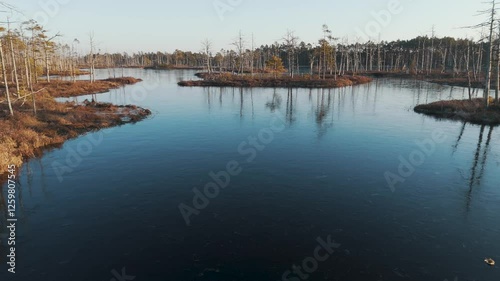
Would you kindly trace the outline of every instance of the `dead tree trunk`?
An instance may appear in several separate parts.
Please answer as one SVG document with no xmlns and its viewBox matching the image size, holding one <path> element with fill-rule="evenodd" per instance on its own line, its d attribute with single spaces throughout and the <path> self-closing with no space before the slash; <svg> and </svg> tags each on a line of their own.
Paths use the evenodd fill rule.
<svg viewBox="0 0 500 281">
<path fill-rule="evenodd" d="M 49 84 L 50 82 L 50 71 L 49 60 L 48 47 L 46 46 L 44 46 L 45 63 L 46 75 L 46 79 Z"/>
<path fill-rule="evenodd" d="M 491 16 L 489 24 L 490 26 L 489 33 L 489 49 L 487 55 L 486 65 L 485 70 L 485 87 L 483 96 L 484 100 L 484 104 L 487 109 L 489 106 L 489 98 L 491 86 L 491 74 L 492 70 L 493 46 L 493 31 L 495 19 L 495 1 L 492 2 Z"/>
<path fill-rule="evenodd" d="M 499 102 L 500 83 L 500 50 L 497 49 L 497 59 L 496 72 L 495 97 L 495 104 L 498 104 Z"/>
<path fill-rule="evenodd" d="M 12 40 L 12 37 L 9 29 L 9 36 L 10 50 L 11 54 L 12 64 L 14 75 L 16 86 L 17 93 L 19 94 L 20 90 L 18 75 L 17 70 L 16 60 L 14 52 L 14 48 Z"/>
<path fill-rule="evenodd" d="M 7 100 L 10 113 L 11 116 L 15 115 L 14 114 L 10 97 L 8 82 L 4 56 L 3 47 L 1 40 L 0 41 L 0 57 L 1 63 L 2 73 L 4 80 L 6 95 Z"/>
<path fill-rule="evenodd" d="M 499 103 L 500 82 L 500 37 L 498 40 L 497 47 L 496 60 L 497 58 L 496 73 L 496 77 L 495 94 L 495 98 L 494 103 L 498 105 Z M 500 20 L 498 25 L 499 30 L 500 32 Z"/>
<path fill-rule="evenodd" d="M 468 83 L 468 92 L 470 102 L 472 100 L 471 85 L 471 80 L 470 63 L 469 65 L 470 59 L 470 43 L 468 40 L 467 44 L 467 48 L 466 63 L 466 67 Z"/>
<path fill-rule="evenodd" d="M 27 88 L 30 88 L 31 82 L 31 78 L 29 70 L 28 55 L 27 50 L 24 54 L 24 64 L 25 68 L 26 84 Z M 24 100 L 26 101 L 26 96 L 25 94 Z"/>
</svg>

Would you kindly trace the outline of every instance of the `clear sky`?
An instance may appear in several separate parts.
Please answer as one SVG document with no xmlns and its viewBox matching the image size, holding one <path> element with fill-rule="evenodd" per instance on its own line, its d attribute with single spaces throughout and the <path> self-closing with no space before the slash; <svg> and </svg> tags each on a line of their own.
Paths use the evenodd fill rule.
<svg viewBox="0 0 500 281">
<path fill-rule="evenodd" d="M 183 1 L 155 0 L 131 1 L 127 0 L 2 0 L 16 7 L 28 17 L 33 18 L 44 24 L 46 29 L 53 33 L 59 32 L 64 36 L 59 40 L 70 43 L 75 37 L 81 41 L 80 48 L 88 49 L 89 33 L 93 30 L 99 50 L 114 52 L 155 51 L 171 51 L 178 49 L 197 51 L 201 50 L 201 41 L 206 38 L 212 41 L 214 50 L 227 49 L 232 48 L 231 43 L 241 30 L 250 44 L 253 32 L 256 46 L 281 40 L 287 29 L 294 31 L 301 41 L 315 43 L 322 35 L 322 24 L 328 24 L 335 37 L 348 38 L 352 42 L 357 40 L 366 41 L 369 36 L 378 41 L 379 35 L 382 40 L 407 39 L 420 35 L 430 35 L 434 24 L 437 36 L 472 37 L 478 38 L 478 32 L 459 28 L 463 26 L 473 25 L 483 21 L 485 16 L 477 16 L 477 11 L 487 9 L 482 0 L 322 0 L 299 1 L 295 0 L 187 0 Z M 9 13 L 1 13 L 0 17 L 7 17 Z"/>
</svg>

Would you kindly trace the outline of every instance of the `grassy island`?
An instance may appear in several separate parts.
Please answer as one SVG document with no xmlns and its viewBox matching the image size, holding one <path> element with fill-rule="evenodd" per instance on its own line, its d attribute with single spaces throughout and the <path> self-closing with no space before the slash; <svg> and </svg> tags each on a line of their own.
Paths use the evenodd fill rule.
<svg viewBox="0 0 500 281">
<path fill-rule="evenodd" d="M 415 112 L 446 119 L 459 120 L 475 124 L 486 125 L 500 125 L 500 104 L 494 104 L 494 100 L 490 98 L 491 106 L 487 109 L 484 107 L 484 99 L 458 100 L 440 101 L 428 104 L 419 105 L 414 108 Z"/>
<path fill-rule="evenodd" d="M 337 88 L 350 86 L 368 83 L 372 81 L 372 78 L 361 76 L 341 76 L 336 79 L 332 77 L 325 79 L 320 79 L 319 76 L 314 76 L 308 75 L 291 77 L 289 76 L 269 76 L 257 75 L 253 76 L 249 75 L 237 75 L 226 73 L 217 73 L 215 74 L 198 74 L 197 76 L 203 79 L 202 80 L 182 81 L 178 83 L 179 86 L 190 87 L 247 87 L 245 88 L 256 87 L 285 88 Z"/>
<path fill-rule="evenodd" d="M 204 68 L 202 67 L 196 66 L 178 65 L 153 65 L 155 66 L 150 66 L 144 67 L 144 69 L 155 70 L 201 70 Z"/>
</svg>

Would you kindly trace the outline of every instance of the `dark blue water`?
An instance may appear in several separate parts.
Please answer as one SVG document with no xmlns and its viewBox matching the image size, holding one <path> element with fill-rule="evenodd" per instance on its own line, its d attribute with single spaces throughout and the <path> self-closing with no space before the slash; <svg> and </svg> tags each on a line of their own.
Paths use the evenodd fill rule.
<svg viewBox="0 0 500 281">
<path fill-rule="evenodd" d="M 73 140 L 24 166 L 18 186 L 17 260 L 15 276 L 6 272 L 6 240 L 2 240 L 0 280 L 148 280 L 446 280 L 497 280 L 500 274 L 499 268 L 487 266 L 483 261 L 487 256 L 500 261 L 500 129 L 427 118 L 412 111 L 415 105 L 442 99 L 466 98 L 465 89 L 404 80 L 377 80 L 367 85 L 331 90 L 180 88 L 175 84 L 180 80 L 193 78 L 194 71 L 161 71 L 125 70 L 125 74 L 144 79 L 142 83 L 98 96 L 98 100 L 124 104 L 132 103 L 151 109 L 155 116 L 140 123 L 109 129 Z M 194 187 L 201 191 L 213 180 L 209 173 L 227 173 L 228 163 L 240 173 L 229 178 L 230 183 L 216 194 L 198 202 L 199 211 L 193 204 Z M 328 241 L 328 237 L 336 242 L 334 252 L 328 252 L 318 240 Z M 180 203 L 190 208 L 189 227 L 179 209 Z M 4 212 L 0 236 L 8 237 Z M 398 166 L 411 161 L 415 164 L 398 172 Z M 313 257 L 317 248 L 324 258 L 321 262 Z M 429 151 L 423 151 L 415 142 L 424 142 Z M 386 173 L 395 184 L 391 187 L 386 178 Z M 101 76 L 108 77 L 109 71 L 102 71 Z M 7 186 L 2 191 L 5 200 Z"/>
</svg>

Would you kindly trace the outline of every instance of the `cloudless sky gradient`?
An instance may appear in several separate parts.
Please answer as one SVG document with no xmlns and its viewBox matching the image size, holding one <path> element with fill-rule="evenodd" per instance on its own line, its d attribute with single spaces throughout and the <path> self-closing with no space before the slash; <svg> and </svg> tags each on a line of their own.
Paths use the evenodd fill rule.
<svg viewBox="0 0 500 281">
<path fill-rule="evenodd" d="M 201 41 L 206 38 L 213 41 L 213 50 L 228 49 L 240 30 L 244 34 L 249 46 L 253 32 L 256 46 L 281 40 L 287 29 L 295 31 L 300 40 L 309 43 L 315 43 L 322 35 L 322 24 L 328 24 L 335 37 L 348 38 L 350 42 L 358 41 L 366 41 L 357 30 L 364 30 L 368 25 L 376 22 L 373 13 L 388 9 L 388 4 L 392 1 L 399 2 L 402 10 L 399 14 L 393 14 L 389 24 L 377 24 L 381 29 L 380 36 L 382 40 L 408 39 L 421 35 L 430 35 L 433 24 L 437 36 L 471 37 L 479 38 L 479 31 L 459 28 L 483 22 L 486 16 L 477 16 L 477 11 L 489 8 L 480 0 L 350 0 L 346 1 L 324 0 L 299 1 L 295 0 L 284 1 L 254 0 L 187 0 L 183 1 L 155 0 L 132 1 L 128 0 L 3 0 L 19 9 L 26 17 L 39 19 L 51 33 L 60 32 L 63 36 L 59 41 L 70 43 L 76 38 L 81 41 L 80 46 L 82 50 L 88 49 L 89 34 L 92 30 L 99 48 L 102 52 L 171 51 L 178 49 L 196 51 L 201 50 Z M 0 16 L 5 20 L 9 13 L 2 13 Z M 377 41 L 380 35 L 373 35 L 372 39 Z M 13 15 L 12 20 L 20 19 L 20 16 Z M 226 7 L 225 13 L 220 13 Z"/>
</svg>

